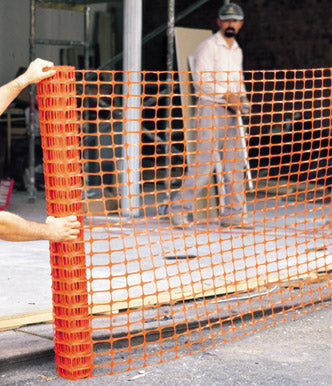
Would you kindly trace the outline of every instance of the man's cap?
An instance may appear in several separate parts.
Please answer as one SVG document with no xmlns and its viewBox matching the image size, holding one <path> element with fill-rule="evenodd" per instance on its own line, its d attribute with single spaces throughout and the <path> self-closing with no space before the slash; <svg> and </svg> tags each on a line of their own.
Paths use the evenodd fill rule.
<svg viewBox="0 0 332 386">
<path fill-rule="evenodd" d="M 244 18 L 244 14 L 242 8 L 238 5 L 234 3 L 228 3 L 221 7 L 218 12 L 218 16 L 220 20 L 228 20 L 232 19 L 237 20 L 243 20 Z"/>
</svg>

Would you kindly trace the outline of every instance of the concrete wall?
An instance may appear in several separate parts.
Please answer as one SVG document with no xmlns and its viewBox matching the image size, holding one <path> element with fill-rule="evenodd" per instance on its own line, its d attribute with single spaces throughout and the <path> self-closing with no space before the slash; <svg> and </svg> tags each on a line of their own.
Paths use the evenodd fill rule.
<svg viewBox="0 0 332 386">
<path fill-rule="evenodd" d="M 15 76 L 17 69 L 21 66 L 26 66 L 29 62 L 29 41 L 30 21 L 30 0 L 0 0 L 0 56 L 1 60 L 0 65 L 0 84 L 4 84 L 10 80 Z M 83 27 L 84 17 L 82 12 L 63 10 L 38 8 L 37 13 L 36 38 L 79 40 L 83 40 Z M 51 60 L 56 64 L 59 64 L 59 47 L 55 47 L 37 46 L 36 56 Z M 106 10 L 107 5 L 103 3 L 91 6 L 91 18 L 93 23 L 94 17 L 94 12 L 101 10 Z"/>
</svg>

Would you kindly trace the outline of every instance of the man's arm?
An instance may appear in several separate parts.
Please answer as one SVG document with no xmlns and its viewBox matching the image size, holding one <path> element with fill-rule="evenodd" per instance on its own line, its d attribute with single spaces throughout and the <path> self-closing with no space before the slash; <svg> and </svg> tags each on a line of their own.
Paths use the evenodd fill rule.
<svg viewBox="0 0 332 386">
<path fill-rule="evenodd" d="M 234 80 L 230 80 L 230 74 L 226 71 L 216 69 L 215 64 L 215 48 L 212 43 L 212 39 L 206 39 L 198 45 L 194 53 L 194 71 L 193 75 L 195 82 L 195 87 L 197 94 L 207 96 L 216 103 L 224 104 L 236 112 L 241 112 L 243 115 L 249 113 L 250 109 L 250 103 L 246 95 L 243 76 L 239 75 L 241 79 L 237 80 L 240 84 L 240 88 L 238 92 L 233 92 L 229 90 L 229 85 L 233 83 L 238 83 Z M 242 72 L 242 63 L 241 65 L 241 69 L 238 73 Z"/>
<path fill-rule="evenodd" d="M 56 71 L 51 69 L 44 71 L 45 68 L 52 67 L 55 65 L 51 62 L 40 59 L 35 59 L 29 66 L 25 73 L 24 73 L 12 81 L 1 87 L 0 88 L 0 116 L 10 104 L 18 95 L 24 88 L 33 83 L 37 83 L 42 80 L 49 77 L 54 75 Z"/>
<path fill-rule="evenodd" d="M 48 217 L 45 223 L 39 223 L 26 220 L 19 216 L 8 212 L 0 212 L 0 238 L 9 241 L 22 241 L 47 240 L 57 242 L 63 241 L 76 240 L 79 232 L 80 223 L 75 215 L 60 218 Z"/>
</svg>

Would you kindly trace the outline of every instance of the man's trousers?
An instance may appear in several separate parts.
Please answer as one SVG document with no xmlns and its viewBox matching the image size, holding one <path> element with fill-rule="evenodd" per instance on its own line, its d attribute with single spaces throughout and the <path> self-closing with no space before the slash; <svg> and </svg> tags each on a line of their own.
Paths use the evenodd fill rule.
<svg viewBox="0 0 332 386">
<path fill-rule="evenodd" d="M 224 202 L 224 205 L 220 207 L 220 216 L 225 217 L 242 214 L 244 212 L 245 204 L 244 200 L 245 196 L 244 171 L 246 165 L 245 150 L 241 145 L 241 140 L 239 139 L 238 120 L 235 113 L 221 105 L 213 106 L 201 103 L 198 107 L 198 113 L 196 119 L 196 153 L 195 160 L 191 162 L 187 165 L 187 170 L 182 185 L 182 189 L 174 193 L 170 210 L 171 214 L 179 214 L 182 210 L 185 212 L 195 212 L 195 200 L 201 197 L 202 190 L 208 186 L 214 166 L 214 162 L 220 162 L 220 154 L 222 161 L 222 176 L 223 190 L 226 196 L 218 202 Z M 218 155 L 218 160 L 214 158 Z M 220 193 L 222 189 L 218 189 Z"/>
</svg>

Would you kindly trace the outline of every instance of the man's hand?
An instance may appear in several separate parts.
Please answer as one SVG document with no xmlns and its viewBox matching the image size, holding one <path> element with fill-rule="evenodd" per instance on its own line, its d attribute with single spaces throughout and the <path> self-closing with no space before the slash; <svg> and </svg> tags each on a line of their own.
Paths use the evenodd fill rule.
<svg viewBox="0 0 332 386">
<path fill-rule="evenodd" d="M 55 75 L 56 71 L 52 67 L 54 66 L 52 62 L 40 59 L 36 59 L 32 62 L 31 62 L 27 70 L 21 75 L 15 79 L 8 83 L 0 87 L 0 115 L 2 114 L 14 99 L 18 96 L 20 92 L 28 86 L 33 83 L 37 83 L 42 80 L 51 76 Z M 45 71 L 44 70 L 45 68 L 51 68 Z"/>
<path fill-rule="evenodd" d="M 42 80 L 54 75 L 55 75 L 56 71 L 51 67 L 54 67 L 54 63 L 49 61 L 38 58 L 31 62 L 28 68 L 24 74 L 22 76 L 22 80 L 28 85 L 33 83 L 37 83 Z M 49 68 L 48 71 L 44 69 Z"/>
<path fill-rule="evenodd" d="M 241 96 L 240 99 L 240 104 L 241 102 L 240 108 L 240 112 L 245 115 L 249 115 L 250 111 L 250 103 L 247 97 L 245 96 Z"/>
<path fill-rule="evenodd" d="M 75 215 L 71 215 L 66 217 L 56 218 L 52 216 L 47 217 L 46 222 L 49 234 L 48 237 L 49 240 L 55 242 L 67 241 L 72 240 L 76 240 L 80 230 L 79 231 L 80 223 Z"/>
<path fill-rule="evenodd" d="M 227 102 L 227 107 L 232 109 L 233 111 L 237 113 L 239 112 L 243 114 L 249 114 L 250 110 L 250 106 L 249 101 L 246 96 L 240 96 L 239 94 L 233 93 L 228 93 L 230 94 L 226 94 Z"/>
<path fill-rule="evenodd" d="M 232 109 L 234 112 L 238 112 L 241 106 L 240 97 L 240 95 L 239 94 L 229 93 L 227 94 L 226 95 L 226 101 L 227 107 Z"/>
</svg>

